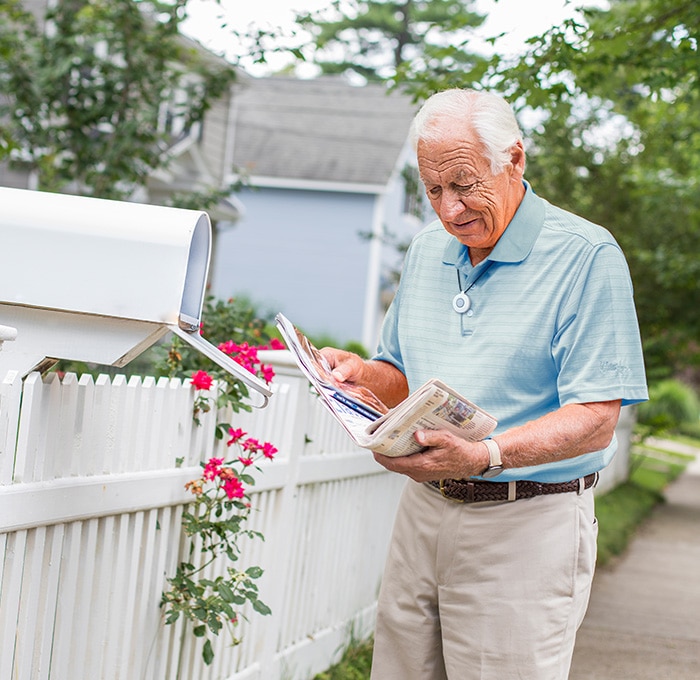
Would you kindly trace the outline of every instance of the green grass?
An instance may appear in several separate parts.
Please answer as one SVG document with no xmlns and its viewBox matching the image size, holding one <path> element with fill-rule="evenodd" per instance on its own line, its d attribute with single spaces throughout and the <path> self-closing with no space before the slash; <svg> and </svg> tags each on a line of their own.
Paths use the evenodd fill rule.
<svg viewBox="0 0 700 680">
<path fill-rule="evenodd" d="M 655 448 L 638 445 L 632 449 L 630 475 L 628 480 L 611 491 L 596 498 L 596 513 L 599 523 L 598 550 L 598 565 L 602 566 L 624 551 L 635 531 L 657 504 L 663 502 L 663 489 L 680 475 L 692 457 Z"/>
<path fill-rule="evenodd" d="M 366 680 L 370 677 L 372 650 L 372 644 L 370 640 L 363 642 L 354 642 L 349 646 L 340 662 L 335 666 L 324 672 L 317 675 L 314 680 Z"/>
<path fill-rule="evenodd" d="M 598 550 L 598 565 L 602 566 L 624 551 L 637 528 L 658 504 L 664 501 L 662 490 L 680 475 L 692 457 L 657 448 L 638 445 L 632 449 L 630 479 L 607 493 L 596 497 L 596 515 L 599 521 Z M 339 664 L 316 676 L 313 680 L 367 680 L 370 675 L 372 647 L 372 640 L 362 642 L 352 641 Z M 683 436 L 684 443 L 700 447 L 700 441 Z"/>
</svg>

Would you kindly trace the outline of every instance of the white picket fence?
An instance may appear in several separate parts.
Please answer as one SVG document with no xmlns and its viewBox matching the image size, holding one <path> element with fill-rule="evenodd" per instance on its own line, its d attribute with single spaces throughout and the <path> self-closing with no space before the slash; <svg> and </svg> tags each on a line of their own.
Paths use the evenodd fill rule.
<svg viewBox="0 0 700 680">
<path fill-rule="evenodd" d="M 223 635 L 216 641 L 214 662 L 206 667 L 201 658 L 201 643 L 181 622 L 165 626 L 159 604 L 167 575 L 172 575 L 183 548 L 180 520 L 188 495 L 183 484 L 201 474 L 199 462 L 224 453 L 213 436 L 217 413 L 205 414 L 199 427 L 192 422 L 193 392 L 188 382 L 118 377 L 28 376 L 23 382 L 11 371 L 0 385 L 0 679 L 5 680 L 307 680 L 333 663 L 352 636 L 362 637 L 371 632 L 377 592 L 394 513 L 403 480 L 382 470 L 368 452 L 354 447 L 321 407 L 285 352 L 275 353 L 275 393 L 267 409 L 232 415 L 234 425 L 280 449 L 256 481 L 250 528 L 262 532 L 266 539 L 246 542 L 243 567 L 259 564 L 266 572 L 259 582 L 261 599 L 273 609 L 270 617 L 252 613 L 241 625 L 242 644 L 233 647 Z"/>
<path fill-rule="evenodd" d="M 211 667 L 201 661 L 201 643 L 180 622 L 166 627 L 159 604 L 167 575 L 172 575 L 183 549 L 180 520 L 188 496 L 183 484 L 200 474 L 199 462 L 224 453 L 212 434 L 220 413 L 205 414 L 199 427 L 192 422 L 193 391 L 186 381 L 115 377 L 29 376 L 23 381 L 10 372 L 0 386 L 0 680 L 308 680 L 335 661 L 352 636 L 363 637 L 371 632 L 377 592 L 402 478 L 383 472 L 368 452 L 351 446 L 346 436 L 321 407 L 286 352 L 269 353 L 277 373 L 274 395 L 267 409 L 233 415 L 233 422 L 258 439 L 273 442 L 280 452 L 259 477 L 253 498 L 254 512 L 249 527 L 264 534 L 265 540 L 245 543 L 245 566 L 259 565 L 266 571 L 259 583 L 262 599 L 273 609 L 270 617 L 252 613 L 241 629 L 243 643 L 234 647 L 221 635 Z M 608 489 L 626 476 L 631 415 L 626 411 L 618 428 L 621 450 L 613 467 L 604 473 L 602 489 Z"/>
</svg>

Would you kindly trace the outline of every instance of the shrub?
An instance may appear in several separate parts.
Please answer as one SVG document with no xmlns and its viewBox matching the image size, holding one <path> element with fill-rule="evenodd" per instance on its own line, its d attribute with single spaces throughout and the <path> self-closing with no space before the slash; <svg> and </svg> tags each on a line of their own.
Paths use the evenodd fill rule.
<svg viewBox="0 0 700 680">
<path fill-rule="evenodd" d="M 700 416 L 700 401 L 694 390 L 689 386 L 677 380 L 670 379 L 658 382 L 650 387 L 650 396 L 649 401 L 639 405 L 637 411 L 638 421 L 642 424 L 655 430 L 667 430 L 678 431 L 682 424 L 696 424 Z"/>
</svg>

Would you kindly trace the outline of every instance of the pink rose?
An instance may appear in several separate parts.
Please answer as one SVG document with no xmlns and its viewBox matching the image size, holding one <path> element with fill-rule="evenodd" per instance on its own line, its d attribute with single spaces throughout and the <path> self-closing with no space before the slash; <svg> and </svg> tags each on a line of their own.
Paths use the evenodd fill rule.
<svg viewBox="0 0 700 680">
<path fill-rule="evenodd" d="M 209 390 L 213 382 L 213 378 L 205 371 L 199 370 L 192 374 L 191 378 L 191 382 L 193 386 L 197 389 L 204 390 Z"/>
</svg>

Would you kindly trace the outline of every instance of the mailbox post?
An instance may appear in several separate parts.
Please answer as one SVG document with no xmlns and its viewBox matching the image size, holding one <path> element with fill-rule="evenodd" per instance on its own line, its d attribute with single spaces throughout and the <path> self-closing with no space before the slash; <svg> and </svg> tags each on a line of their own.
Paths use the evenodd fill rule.
<svg viewBox="0 0 700 680">
<path fill-rule="evenodd" d="M 23 375 L 46 368 L 61 358 L 122 367 L 171 331 L 264 397 L 264 406 L 272 392 L 268 386 L 200 336 L 199 331 L 211 250 L 211 224 L 206 212 L 0 187 L 0 239 L 2 258 L 0 265 L 0 322 L 17 331 L 17 339 L 0 353 L 0 378 L 9 370 L 17 370 Z"/>
</svg>

